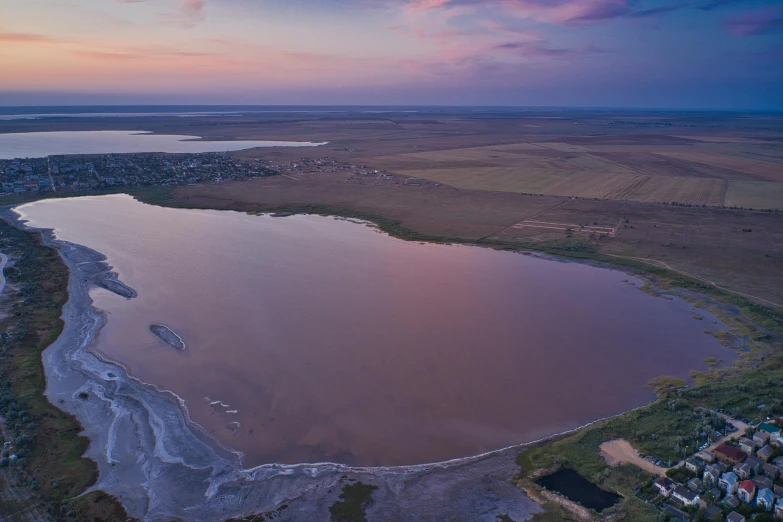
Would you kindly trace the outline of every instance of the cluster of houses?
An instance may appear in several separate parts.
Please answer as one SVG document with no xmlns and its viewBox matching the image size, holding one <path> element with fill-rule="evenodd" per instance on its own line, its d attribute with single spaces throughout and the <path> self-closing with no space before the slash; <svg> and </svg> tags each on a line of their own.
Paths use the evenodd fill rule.
<svg viewBox="0 0 783 522">
<path fill-rule="evenodd" d="M 9 194 L 13 193 L 18 194 L 51 190 L 51 182 L 48 173 L 45 159 L 32 159 L 28 160 L 22 160 L 0 161 L 0 181 L 3 192 Z"/>
<path fill-rule="evenodd" d="M 204 182 L 233 180 L 272 175 L 277 173 L 257 163 L 243 162 L 223 153 L 177 154 L 148 153 L 144 154 L 116 154 L 81 156 L 51 156 L 47 158 L 0 160 L 0 181 L 3 194 L 23 194 L 47 191 L 84 191 L 108 189 L 118 187 L 128 187 L 158 185 L 173 185 Z"/>
<path fill-rule="evenodd" d="M 744 522 L 746 518 L 735 510 L 742 505 L 749 505 L 783 519 L 783 439 L 780 426 L 770 423 L 762 423 L 752 435 L 718 445 L 711 451 L 705 450 L 686 460 L 684 466 L 696 476 L 684 484 L 677 483 L 666 477 L 659 478 L 653 483 L 660 494 L 674 500 L 679 507 L 698 507 L 705 510 L 709 520 L 724 516 L 728 522 Z M 671 506 L 669 510 L 675 519 L 691 520 L 688 514 Z"/>
</svg>

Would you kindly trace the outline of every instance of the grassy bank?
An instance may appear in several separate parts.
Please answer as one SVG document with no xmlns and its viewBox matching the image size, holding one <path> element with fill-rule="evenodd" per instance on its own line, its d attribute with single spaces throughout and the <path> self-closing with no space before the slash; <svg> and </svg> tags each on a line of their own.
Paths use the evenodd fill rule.
<svg viewBox="0 0 783 522">
<path fill-rule="evenodd" d="M 61 310 L 67 299 L 68 270 L 54 249 L 42 245 L 40 235 L 21 231 L 0 221 L 0 250 L 8 255 L 11 261 L 5 271 L 8 286 L 4 292 L 4 306 L 8 315 L 1 320 L 3 334 L 0 343 L 0 414 L 4 419 L 4 438 L 12 445 L 0 461 L 2 472 L 0 480 L 12 485 L 19 494 L 15 497 L 1 493 L 0 513 L 12 513 L 33 508 L 54 520 L 123 520 L 127 518 L 120 504 L 107 495 L 98 492 L 73 500 L 97 480 L 97 465 L 82 456 L 88 445 L 88 440 L 79 435 L 81 427 L 76 420 L 51 404 L 44 395 L 45 383 L 41 354 L 58 336 L 62 330 Z"/>
</svg>

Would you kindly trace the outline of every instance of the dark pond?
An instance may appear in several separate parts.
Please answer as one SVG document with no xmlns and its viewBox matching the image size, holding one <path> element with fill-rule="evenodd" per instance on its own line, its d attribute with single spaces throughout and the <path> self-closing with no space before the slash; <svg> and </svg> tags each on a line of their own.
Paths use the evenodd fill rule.
<svg viewBox="0 0 783 522">
<path fill-rule="evenodd" d="M 547 489 L 553 491 L 560 493 L 570 500 L 578 503 L 589 509 L 593 509 L 598 512 L 600 512 L 614 505 L 621 500 L 621 496 L 604 491 L 573 470 L 569 469 L 562 469 L 554 473 L 540 478 L 537 483 Z"/>
</svg>

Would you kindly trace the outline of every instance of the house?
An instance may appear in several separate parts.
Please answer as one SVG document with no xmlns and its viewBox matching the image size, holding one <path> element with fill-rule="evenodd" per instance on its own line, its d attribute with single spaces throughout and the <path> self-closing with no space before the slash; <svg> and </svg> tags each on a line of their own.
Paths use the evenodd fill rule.
<svg viewBox="0 0 783 522">
<path fill-rule="evenodd" d="M 733 511 L 727 515 L 726 520 L 728 522 L 745 522 L 745 519 L 746 520 L 744 516 L 734 511 Z"/>
<path fill-rule="evenodd" d="M 666 477 L 661 477 L 655 480 L 654 485 L 658 490 L 661 495 L 668 497 L 671 493 L 674 488 L 674 482 Z"/>
<path fill-rule="evenodd" d="M 763 475 L 755 475 L 751 480 L 756 484 L 758 488 L 766 488 L 770 489 L 773 487 L 773 483 L 771 479 Z"/>
<path fill-rule="evenodd" d="M 762 473 L 773 480 L 777 478 L 781 471 L 779 467 L 773 464 L 768 464 L 762 465 Z"/>
<path fill-rule="evenodd" d="M 776 517 L 783 518 L 783 498 L 782 498 L 777 501 L 774 511 Z"/>
<path fill-rule="evenodd" d="M 708 463 L 712 463 L 715 459 L 714 453 L 708 450 L 702 450 L 698 455 L 704 462 Z"/>
<path fill-rule="evenodd" d="M 740 483 L 738 490 L 738 496 L 741 501 L 745 503 L 750 503 L 755 497 L 757 488 L 755 483 L 750 480 L 745 480 Z"/>
<path fill-rule="evenodd" d="M 772 489 L 775 496 L 779 498 L 783 497 L 783 486 L 775 485 L 774 484 Z"/>
<path fill-rule="evenodd" d="M 763 461 L 759 458 L 755 456 L 750 456 L 744 461 L 750 465 L 754 473 L 758 473 L 763 465 Z"/>
<path fill-rule="evenodd" d="M 758 450 L 757 454 L 759 458 L 760 458 L 765 462 L 769 461 L 770 458 L 774 455 L 775 451 L 770 445 L 766 445 Z"/>
<path fill-rule="evenodd" d="M 746 459 L 748 454 L 739 448 L 722 443 L 714 449 L 714 453 L 717 459 L 723 462 L 734 465 L 742 462 Z"/>
<path fill-rule="evenodd" d="M 715 520 L 719 515 L 722 519 L 722 511 L 717 505 L 711 504 L 705 508 L 705 513 L 708 520 Z"/>
<path fill-rule="evenodd" d="M 694 478 L 690 480 L 689 480 L 687 484 L 687 487 L 693 491 L 701 491 L 703 487 L 703 485 L 702 481 L 698 478 Z"/>
<path fill-rule="evenodd" d="M 732 495 L 726 497 L 723 501 L 723 503 L 727 508 L 731 509 L 735 509 L 740 505 L 740 501 L 736 496 Z"/>
<path fill-rule="evenodd" d="M 753 474 L 753 469 L 748 463 L 744 463 L 737 466 L 735 466 L 733 470 L 736 475 L 742 480 L 750 478 Z"/>
<path fill-rule="evenodd" d="M 722 493 L 720 489 L 716 488 L 711 488 L 707 493 L 716 501 L 720 499 L 722 495 Z"/>
<path fill-rule="evenodd" d="M 752 455 L 756 448 L 756 443 L 754 440 L 744 437 L 739 439 L 738 443 L 740 449 L 748 455 Z"/>
<path fill-rule="evenodd" d="M 767 433 L 771 436 L 776 436 L 781 434 L 781 429 L 780 427 L 770 423 L 765 422 L 758 425 L 758 430 Z"/>
<path fill-rule="evenodd" d="M 685 465 L 686 468 L 691 471 L 698 474 L 704 469 L 705 461 L 696 456 L 690 458 L 686 460 Z"/>
<path fill-rule="evenodd" d="M 775 497 L 772 491 L 769 489 L 764 488 L 759 490 L 757 495 L 756 504 L 757 506 L 762 507 L 767 511 L 772 510 L 775 501 Z"/>
<path fill-rule="evenodd" d="M 737 476 L 732 472 L 729 472 L 722 474 L 719 480 L 719 487 L 725 491 L 727 495 L 732 495 L 736 493 L 739 485 Z"/>
<path fill-rule="evenodd" d="M 690 515 L 668 504 L 666 504 L 663 509 L 664 512 L 668 518 L 668 520 L 679 522 L 688 522 L 692 519 Z"/>
<path fill-rule="evenodd" d="M 699 499 L 699 494 L 683 486 L 680 485 L 674 488 L 673 497 L 679 500 L 686 506 L 697 504 Z"/>
<path fill-rule="evenodd" d="M 767 444 L 770 438 L 770 434 L 765 431 L 758 431 L 753 434 L 752 439 L 757 447 L 761 447 Z"/>
<path fill-rule="evenodd" d="M 714 485 L 718 485 L 721 474 L 719 467 L 712 465 L 706 466 L 706 468 L 702 476 L 702 479 L 705 484 Z"/>
</svg>

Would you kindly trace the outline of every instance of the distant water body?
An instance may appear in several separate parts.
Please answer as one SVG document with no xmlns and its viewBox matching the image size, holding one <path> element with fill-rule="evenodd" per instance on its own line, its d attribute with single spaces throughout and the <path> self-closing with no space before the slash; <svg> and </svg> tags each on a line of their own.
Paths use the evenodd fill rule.
<svg viewBox="0 0 783 522">
<path fill-rule="evenodd" d="M 678 299 L 664 300 L 639 291 L 640 281 L 619 271 L 475 247 L 422 244 L 394 239 L 372 227 L 328 217 L 301 215 L 279 218 L 222 211 L 171 209 L 142 204 L 123 194 L 41 201 L 16 209 L 33 226 L 54 229 L 58 238 L 104 252 L 122 280 L 139 293 L 129 300 L 99 288 L 92 292 L 96 307 L 109 312 L 96 349 L 106 357 L 121 363 L 138 378 L 182 396 L 193 420 L 224 445 L 245 452 L 246 464 L 333 461 L 361 465 L 396 465 L 431 462 L 472 455 L 547 436 L 651 402 L 655 396 L 644 384 L 661 374 L 687 378 L 690 370 L 706 370 L 705 356 L 734 360 L 735 354 L 702 329 L 716 329 L 713 316 Z M 183 338 L 187 349 L 175 350 L 149 330 L 153 324 L 164 324 Z"/>
<path fill-rule="evenodd" d="M 196 136 L 152 134 L 147 131 L 67 131 L 63 132 L 41 132 L 0 134 L 0 159 L 33 158 L 55 155 L 127 153 L 159 152 L 164 153 L 196 153 L 233 151 L 261 147 L 307 147 L 323 145 L 324 143 L 279 141 L 205 141 Z"/>
</svg>

